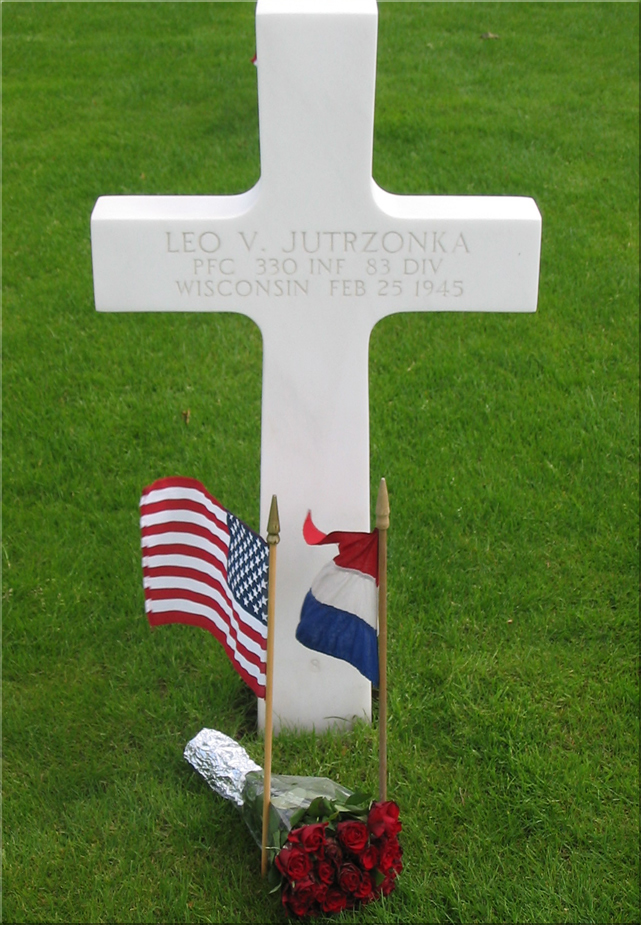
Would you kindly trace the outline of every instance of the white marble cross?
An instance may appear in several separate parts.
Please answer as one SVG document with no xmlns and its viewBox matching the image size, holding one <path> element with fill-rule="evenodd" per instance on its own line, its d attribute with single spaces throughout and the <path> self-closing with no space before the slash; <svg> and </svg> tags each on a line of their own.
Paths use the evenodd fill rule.
<svg viewBox="0 0 641 925">
<path fill-rule="evenodd" d="M 261 483 L 261 530 L 266 526 L 271 495 L 278 494 L 282 535 L 278 558 L 274 706 L 274 727 L 350 725 L 355 717 L 371 718 L 371 685 L 351 665 L 303 648 L 293 637 L 303 600 L 318 569 L 337 552 L 333 547 L 306 547 L 301 530 L 308 509 L 323 531 L 370 529 L 368 350 L 371 328 L 386 315 L 403 311 L 536 311 L 542 217 L 532 199 L 505 197 L 399 196 L 381 190 L 372 179 L 372 163 L 377 25 L 376 0 L 259 0 L 256 17 L 261 175 L 256 186 L 244 194 L 229 196 L 124 196 L 99 198 L 93 211 L 91 225 L 96 309 L 100 311 L 232 311 L 246 314 L 258 324 L 263 336 Z"/>
</svg>

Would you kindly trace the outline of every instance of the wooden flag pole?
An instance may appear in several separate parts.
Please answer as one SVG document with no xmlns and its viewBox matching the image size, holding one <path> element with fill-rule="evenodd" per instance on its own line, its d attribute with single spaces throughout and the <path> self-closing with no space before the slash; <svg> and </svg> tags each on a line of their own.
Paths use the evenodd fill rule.
<svg viewBox="0 0 641 925">
<path fill-rule="evenodd" d="M 379 579 L 378 598 L 378 639 L 379 661 L 379 800 L 382 802 L 387 800 L 387 533 L 389 526 L 390 507 L 386 481 L 382 478 L 379 485 L 376 508 L 376 525 L 378 532 L 378 575 Z"/>
<path fill-rule="evenodd" d="M 266 876 L 268 867 L 268 855 L 267 848 L 269 811 L 271 792 L 272 743 L 273 735 L 273 679 L 276 570 L 276 547 L 280 539 L 280 528 L 277 499 L 273 494 L 269 515 L 267 530 L 267 541 L 269 548 L 267 635 L 265 714 L 264 778 L 261 861 L 261 875 Z"/>
</svg>

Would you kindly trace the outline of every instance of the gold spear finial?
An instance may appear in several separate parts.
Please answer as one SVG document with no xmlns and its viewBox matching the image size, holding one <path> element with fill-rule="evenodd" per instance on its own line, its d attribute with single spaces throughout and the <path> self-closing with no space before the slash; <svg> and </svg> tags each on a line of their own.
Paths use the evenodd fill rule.
<svg viewBox="0 0 641 925">
<path fill-rule="evenodd" d="M 388 492 L 385 478 L 381 478 L 379 485 L 376 507 L 376 525 L 379 530 L 388 530 L 390 523 L 390 509 Z"/>
<path fill-rule="evenodd" d="M 280 540 L 280 525 L 277 499 L 276 495 L 273 495 L 268 520 L 266 540 L 268 544 L 277 544 Z"/>
</svg>

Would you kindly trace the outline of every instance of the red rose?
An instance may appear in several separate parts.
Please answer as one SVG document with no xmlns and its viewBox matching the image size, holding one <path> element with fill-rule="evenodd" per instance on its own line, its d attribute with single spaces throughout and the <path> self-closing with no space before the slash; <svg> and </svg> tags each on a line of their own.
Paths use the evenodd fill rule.
<svg viewBox="0 0 641 925">
<path fill-rule="evenodd" d="M 315 898 L 318 884 L 311 874 L 308 874 L 300 880 L 292 884 L 292 892 L 297 894 L 300 897 L 306 897 L 311 900 Z"/>
<path fill-rule="evenodd" d="M 315 896 L 316 901 L 322 904 L 325 901 L 329 887 L 326 883 L 316 883 Z"/>
<path fill-rule="evenodd" d="M 343 858 L 343 854 L 341 849 L 335 839 L 330 837 L 326 837 L 322 850 L 322 857 L 332 862 L 337 866 L 340 866 Z"/>
<path fill-rule="evenodd" d="M 400 846 L 396 838 L 394 837 L 383 843 L 381 847 L 378 866 L 382 873 L 387 873 L 392 868 L 400 851 Z"/>
<path fill-rule="evenodd" d="M 304 826 L 300 830 L 300 843 L 306 852 L 318 852 L 325 841 L 325 829 L 328 823 L 324 822 Z"/>
<path fill-rule="evenodd" d="M 390 869 L 390 871 L 385 878 L 381 884 L 380 889 L 383 895 L 385 896 L 389 895 L 395 887 L 395 879 L 396 875 L 394 871 Z"/>
<path fill-rule="evenodd" d="M 341 889 L 347 893 L 355 893 L 359 886 L 361 881 L 361 874 L 358 868 L 353 864 L 348 862 L 344 864 L 340 870 L 338 879 Z"/>
<path fill-rule="evenodd" d="M 396 836 L 401 830 L 402 826 L 398 820 L 399 814 L 399 807 L 395 802 L 391 801 L 380 803 L 374 803 L 371 808 L 368 817 L 368 824 L 369 830 L 375 838 L 379 838 L 384 834 L 388 836 Z"/>
<path fill-rule="evenodd" d="M 378 861 L 378 850 L 375 845 L 369 844 L 360 855 L 359 860 L 362 867 L 366 870 L 370 870 L 374 868 Z"/>
<path fill-rule="evenodd" d="M 302 917 L 310 914 L 313 901 L 313 897 L 311 898 L 306 894 L 300 894 L 291 890 L 291 886 L 287 886 L 282 893 L 282 903 L 285 908 L 296 916 Z"/>
<path fill-rule="evenodd" d="M 370 875 L 366 872 L 364 872 L 361 877 L 361 881 L 357 889 L 354 894 L 357 899 L 364 900 L 368 900 L 373 892 L 373 884 Z"/>
<path fill-rule="evenodd" d="M 368 830 L 365 824 L 356 820 L 348 820 L 339 823 L 337 827 L 337 834 L 340 841 L 348 850 L 356 854 L 360 854 L 365 847 L 368 841 Z"/>
<path fill-rule="evenodd" d="M 328 859 L 320 859 L 316 864 L 316 872 L 322 883 L 330 884 L 334 881 L 335 871 L 334 865 Z"/>
<path fill-rule="evenodd" d="M 298 881 L 302 879 L 307 875 L 311 868 L 311 862 L 307 853 L 298 847 L 294 846 L 285 845 L 278 854 L 275 859 L 275 863 L 279 871 L 291 881 Z"/>
<path fill-rule="evenodd" d="M 344 893 L 339 888 L 330 888 L 322 905 L 323 912 L 329 913 L 333 913 L 341 911 L 347 906 L 347 899 Z"/>
</svg>

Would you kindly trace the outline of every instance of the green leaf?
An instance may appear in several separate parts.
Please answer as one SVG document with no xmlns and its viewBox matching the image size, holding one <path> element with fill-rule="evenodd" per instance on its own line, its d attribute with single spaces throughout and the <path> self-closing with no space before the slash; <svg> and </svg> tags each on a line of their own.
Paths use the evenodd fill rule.
<svg viewBox="0 0 641 925">
<path fill-rule="evenodd" d="M 293 814 L 291 818 L 291 828 L 293 829 L 299 826 L 304 818 L 308 811 L 308 808 L 302 807 Z"/>
<path fill-rule="evenodd" d="M 362 791 L 356 790 L 345 802 L 345 806 L 351 809 L 352 808 L 356 809 L 360 812 L 361 810 L 368 811 L 372 802 L 371 797 Z"/>
<path fill-rule="evenodd" d="M 331 803 L 327 798 L 321 797 L 317 797 L 312 801 L 305 814 L 306 817 L 314 821 L 317 820 L 323 820 L 330 817 L 334 811 L 334 809 Z"/>
<path fill-rule="evenodd" d="M 282 875 L 273 862 L 268 869 L 267 878 L 267 882 L 270 889 L 269 890 L 270 894 L 276 892 L 281 889 L 282 883 Z"/>
</svg>

